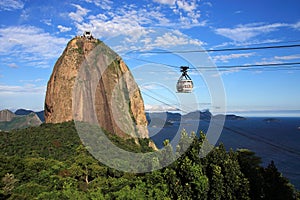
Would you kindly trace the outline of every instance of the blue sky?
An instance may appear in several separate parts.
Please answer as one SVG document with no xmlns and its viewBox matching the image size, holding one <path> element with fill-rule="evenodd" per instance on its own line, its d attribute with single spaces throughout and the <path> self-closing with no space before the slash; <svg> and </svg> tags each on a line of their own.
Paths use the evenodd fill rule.
<svg viewBox="0 0 300 200">
<path fill-rule="evenodd" d="M 208 108 L 212 110 L 218 110 L 220 101 L 213 93 L 219 93 L 211 83 L 221 80 L 225 94 L 224 99 L 226 110 L 231 113 L 245 113 L 249 115 L 249 111 L 260 113 L 282 113 L 287 110 L 293 113 L 300 113 L 300 73 L 299 66 L 295 65 L 290 68 L 280 66 L 252 68 L 245 70 L 238 68 L 231 68 L 217 72 L 214 66 L 240 66 L 252 64 L 263 64 L 300 62 L 300 47 L 241 51 L 236 51 L 183 54 L 179 55 L 175 53 L 156 55 L 150 52 L 156 50 L 168 51 L 210 49 L 238 48 L 283 45 L 300 44 L 300 2 L 296 0 L 288 0 L 284 1 L 276 0 L 248 0 L 240 1 L 236 0 L 220 1 L 206 0 L 145 0 L 133 1 L 91 0 L 65 1 L 51 0 L 47 1 L 29 0 L 0 0 L 0 109 L 11 109 L 24 108 L 36 110 L 43 110 L 46 85 L 56 61 L 70 39 L 77 35 L 81 35 L 84 30 L 91 30 L 94 36 L 107 43 L 122 56 L 132 71 L 140 87 L 146 95 L 143 95 L 147 110 L 171 110 L 178 106 L 184 110 Z M 183 95 L 175 93 L 175 86 L 180 74 L 173 66 L 187 65 L 191 67 L 190 74 L 195 84 L 195 90 L 193 94 Z M 211 66 L 215 69 L 207 73 L 200 68 Z M 148 96 L 149 95 L 164 102 L 164 104 Z"/>
</svg>

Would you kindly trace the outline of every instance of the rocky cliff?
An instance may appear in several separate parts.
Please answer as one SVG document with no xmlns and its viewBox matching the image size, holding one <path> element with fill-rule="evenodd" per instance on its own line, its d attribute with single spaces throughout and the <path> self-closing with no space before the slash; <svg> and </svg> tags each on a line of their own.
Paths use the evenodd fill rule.
<svg viewBox="0 0 300 200">
<path fill-rule="evenodd" d="M 147 122 L 145 114 L 143 100 L 138 87 L 132 75 L 123 60 L 113 51 L 102 42 L 100 40 L 82 37 L 76 37 L 71 40 L 58 60 L 55 65 L 52 74 L 48 83 L 45 102 L 45 123 L 58 123 L 73 120 L 97 123 L 104 129 L 125 138 L 129 136 L 146 138 L 148 137 Z"/>
<path fill-rule="evenodd" d="M 4 110 L 0 111 L 0 122 L 7 122 L 12 120 L 15 116 L 15 114 L 9 110 L 5 109 L 7 110 Z"/>
</svg>

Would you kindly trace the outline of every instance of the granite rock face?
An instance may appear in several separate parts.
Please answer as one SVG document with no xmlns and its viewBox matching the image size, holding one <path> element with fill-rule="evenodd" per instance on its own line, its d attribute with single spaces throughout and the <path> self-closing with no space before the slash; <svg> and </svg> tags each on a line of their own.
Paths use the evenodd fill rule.
<svg viewBox="0 0 300 200">
<path fill-rule="evenodd" d="M 59 123 L 73 120 L 99 124 L 101 128 L 124 138 L 133 137 L 148 138 L 147 122 L 144 107 L 144 103 L 139 89 L 130 71 L 120 56 L 119 56 L 101 41 L 97 39 L 77 36 L 70 41 L 62 54 L 55 64 L 52 74 L 48 83 L 45 101 L 45 123 Z"/>
</svg>

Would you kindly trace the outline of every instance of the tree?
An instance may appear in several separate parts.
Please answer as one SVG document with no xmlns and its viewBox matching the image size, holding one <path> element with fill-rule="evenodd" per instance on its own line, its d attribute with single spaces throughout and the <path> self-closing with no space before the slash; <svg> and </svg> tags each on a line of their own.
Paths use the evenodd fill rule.
<svg viewBox="0 0 300 200">
<path fill-rule="evenodd" d="M 181 132 L 181 136 L 176 150 L 177 156 L 178 157 L 186 152 L 190 146 L 193 140 L 193 138 L 189 137 L 188 134 L 184 128 Z"/>
<path fill-rule="evenodd" d="M 166 140 L 162 143 L 164 144 L 164 148 L 161 152 L 160 160 L 160 164 L 162 167 L 166 167 L 168 165 L 172 164 L 175 160 L 175 158 L 172 146 L 169 141 L 170 140 Z"/>
<path fill-rule="evenodd" d="M 209 194 L 214 196 L 210 198 L 233 199 L 249 199 L 249 183 L 248 181 L 241 171 L 238 161 L 237 156 L 232 150 L 228 153 L 225 148 L 223 144 L 218 145 L 220 146 L 214 148 L 208 155 L 205 159 L 203 159 L 206 166 L 206 173 L 210 180 L 210 190 Z"/>
<path fill-rule="evenodd" d="M 68 170 L 70 171 L 72 177 L 84 182 L 85 186 L 83 184 L 83 189 L 89 185 L 89 183 L 97 177 L 101 175 L 107 174 L 106 173 L 106 167 L 103 167 L 99 165 L 98 161 L 93 158 L 82 145 L 77 148 L 78 155 L 75 157 L 74 162 Z"/>
<path fill-rule="evenodd" d="M 199 152 L 201 148 L 202 138 L 198 138 L 194 132 L 189 137 L 185 130 L 182 130 L 181 137 L 177 149 L 177 154 L 182 156 L 169 168 L 173 168 L 175 172 L 172 173 L 172 170 L 168 171 L 171 176 L 173 176 L 173 181 L 177 181 L 175 183 L 171 183 L 170 191 L 173 197 L 181 199 L 206 199 L 209 186 L 208 179 L 203 172 L 203 168 L 201 164 L 199 156 Z"/>
<path fill-rule="evenodd" d="M 48 192 L 48 188 L 47 187 L 34 182 L 30 182 L 22 184 L 15 188 L 13 193 L 10 198 L 11 199 L 33 199 L 39 195 L 40 194 L 46 192 Z"/>
<path fill-rule="evenodd" d="M 159 170 L 148 173 L 142 178 L 142 181 L 146 183 L 145 188 L 146 186 L 146 190 L 145 192 L 147 195 L 147 199 L 155 199 L 159 200 L 164 199 L 170 199 L 169 194 L 169 188 L 167 183 L 160 170 Z"/>
<path fill-rule="evenodd" d="M 194 163 L 188 158 L 190 157 L 185 157 L 179 161 L 176 170 L 180 179 L 180 182 L 183 188 L 185 194 L 193 199 L 206 199 L 209 186 L 208 182 L 208 178 L 203 174 L 202 170 L 202 166 L 199 164 Z"/>
<path fill-rule="evenodd" d="M 282 175 L 275 166 L 274 161 L 270 161 L 272 162 L 265 168 L 263 173 L 264 181 L 263 189 L 264 191 L 264 199 L 277 200 L 283 199 L 288 200 L 296 199 L 296 191 L 286 178 L 282 176 Z"/>
<path fill-rule="evenodd" d="M 4 186 L 2 187 L 2 191 L 4 196 L 8 196 L 12 194 L 13 189 L 14 189 L 16 184 L 19 180 L 15 178 L 14 174 L 10 174 L 8 173 L 2 178 L 2 182 Z"/>
<path fill-rule="evenodd" d="M 74 186 L 72 182 L 65 182 L 64 186 L 63 187 L 62 194 L 66 197 L 68 198 L 66 199 L 82 200 L 88 200 L 87 194 L 81 191 L 78 191 L 77 186 L 76 188 L 76 183 Z"/>
<path fill-rule="evenodd" d="M 183 189 L 181 184 L 180 181 L 179 177 L 177 177 L 176 171 L 170 167 L 166 167 L 168 168 L 163 169 L 163 177 L 166 182 L 167 186 L 168 184 L 169 195 L 171 199 L 180 199 L 180 197 L 182 194 Z"/>
<path fill-rule="evenodd" d="M 260 199 L 264 196 L 263 189 L 263 184 L 264 180 L 262 172 L 263 172 L 263 168 L 259 165 L 261 165 L 261 158 L 255 155 L 255 153 L 247 149 L 241 149 L 237 151 L 238 161 L 242 172 L 249 181 L 250 187 L 250 189 L 249 194 L 251 199 Z"/>
<path fill-rule="evenodd" d="M 213 164 L 211 164 L 209 168 L 210 168 L 210 177 L 209 175 L 210 179 L 209 198 L 211 199 L 218 200 L 222 199 L 223 196 L 225 196 L 224 193 L 224 178 L 222 174 L 221 167 L 217 165 Z"/>
<path fill-rule="evenodd" d="M 281 173 L 279 173 L 273 161 L 265 168 L 260 166 L 261 162 L 261 158 L 257 157 L 254 152 L 250 151 L 246 149 L 242 149 L 237 152 L 239 161 L 241 168 L 241 170 L 245 175 L 248 179 L 250 183 L 250 195 L 251 199 L 296 199 L 297 193 L 293 186 L 289 182 L 285 177 L 283 177 Z"/>
</svg>

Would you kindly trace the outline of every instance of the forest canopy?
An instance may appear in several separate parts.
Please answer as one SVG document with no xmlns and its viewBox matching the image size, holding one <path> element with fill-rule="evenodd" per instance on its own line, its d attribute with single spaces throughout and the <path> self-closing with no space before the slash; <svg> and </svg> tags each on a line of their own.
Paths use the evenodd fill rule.
<svg viewBox="0 0 300 200">
<path fill-rule="evenodd" d="M 73 121 L 59 124 L 43 124 L 39 127 L 33 127 L 22 130 L 16 130 L 8 132 L 0 132 L 0 180 L 0 199 L 107 199 L 299 199 L 299 194 L 291 183 L 277 169 L 273 161 L 266 167 L 261 167 L 261 160 L 255 153 L 245 149 L 235 151 L 231 150 L 227 151 L 222 144 L 216 147 L 204 158 L 199 157 L 202 145 L 205 140 L 205 134 L 201 133 L 199 138 L 194 134 L 189 134 L 183 131 L 178 146 L 174 151 L 168 141 L 164 142 L 165 147 L 159 159 L 149 162 L 145 161 L 145 165 L 150 168 L 154 165 L 162 165 L 168 159 L 173 159 L 175 154 L 183 154 L 167 167 L 152 172 L 139 174 L 127 173 L 110 168 L 102 164 L 91 155 L 82 144 L 76 130 Z M 139 145 L 132 140 L 124 140 L 108 133 L 109 139 L 125 150 L 137 152 L 145 152 L 153 150 L 148 146 L 150 139 L 139 139 Z M 181 147 L 191 142 L 191 144 L 186 152 L 180 152 Z"/>
</svg>

